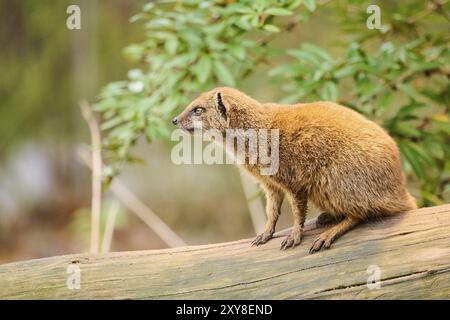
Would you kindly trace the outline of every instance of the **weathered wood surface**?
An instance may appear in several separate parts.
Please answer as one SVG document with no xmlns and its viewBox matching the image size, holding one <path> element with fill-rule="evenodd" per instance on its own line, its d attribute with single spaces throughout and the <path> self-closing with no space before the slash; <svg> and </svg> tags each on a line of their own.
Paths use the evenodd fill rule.
<svg viewBox="0 0 450 320">
<path fill-rule="evenodd" d="M 416 298 L 421 299 L 450 298 L 450 204 L 436 207 L 421 209 L 381 221 L 364 224 L 343 236 L 328 250 L 309 255 L 308 251 L 314 237 L 321 231 L 313 227 L 314 221 L 307 222 L 306 233 L 301 246 L 285 251 L 278 250 L 283 237 L 277 237 L 261 247 L 250 247 L 250 240 L 209 245 L 184 247 L 175 249 L 116 253 L 100 255 L 80 254 L 61 256 L 8 264 L 0 266 L 0 298 L 33 299 L 83 299 L 87 298 L 102 299 L 301 299 L 335 298 L 354 299 L 401 299 Z M 69 290 L 66 285 L 68 264 L 76 263 L 81 269 L 81 289 Z M 372 290 L 367 287 L 369 265 L 379 266 L 381 273 L 381 288 Z"/>
</svg>

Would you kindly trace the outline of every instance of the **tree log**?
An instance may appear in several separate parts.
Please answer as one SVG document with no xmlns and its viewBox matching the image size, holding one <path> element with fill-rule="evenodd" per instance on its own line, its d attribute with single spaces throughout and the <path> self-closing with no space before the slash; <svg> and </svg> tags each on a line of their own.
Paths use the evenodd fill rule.
<svg viewBox="0 0 450 320">
<path fill-rule="evenodd" d="M 0 266 L 0 299 L 224 299 L 427 299 L 450 298 L 450 204 L 420 209 L 393 217 L 360 225 L 337 240 L 330 249 L 310 255 L 308 251 L 313 240 L 323 229 L 316 229 L 314 220 L 308 221 L 305 227 L 306 233 L 300 246 L 286 251 L 279 250 L 283 235 L 287 234 L 288 230 L 281 231 L 268 243 L 259 247 L 251 247 L 248 239 L 234 242 L 159 250 L 124 252 L 104 254 L 77 254 L 53 257 L 7 264 Z M 67 282 L 69 277 L 68 266 L 74 264 L 80 268 L 80 289 L 68 289 Z M 379 275 L 379 281 L 368 284 Z"/>
</svg>

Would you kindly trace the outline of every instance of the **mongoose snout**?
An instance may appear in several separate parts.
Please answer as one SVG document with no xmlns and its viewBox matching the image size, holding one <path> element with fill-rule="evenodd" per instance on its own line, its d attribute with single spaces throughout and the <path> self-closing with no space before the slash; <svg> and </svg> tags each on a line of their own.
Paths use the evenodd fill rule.
<svg viewBox="0 0 450 320">
<path fill-rule="evenodd" d="M 279 215 L 282 202 L 286 195 L 291 204 L 293 216 L 293 227 L 291 233 L 282 243 L 281 250 L 293 247 L 301 243 L 307 210 L 308 199 L 324 212 L 318 219 L 318 225 L 335 224 L 315 239 L 310 249 L 311 253 L 328 248 L 339 237 L 361 222 L 376 217 L 395 215 L 416 208 L 416 202 L 407 189 L 398 149 L 395 142 L 384 129 L 351 109 L 331 102 L 302 103 L 291 105 L 284 105 L 273 103 L 261 103 L 233 88 L 221 87 L 202 94 L 189 105 L 182 113 L 173 120 L 174 124 L 191 133 L 196 128 L 203 130 L 215 129 L 224 134 L 230 129 L 279 129 L 279 166 L 277 171 L 271 175 L 262 175 L 259 169 L 261 164 L 246 162 L 241 166 L 259 181 L 266 194 L 266 206 L 267 222 L 264 232 L 256 237 L 252 245 L 262 245 L 272 238 Z M 236 151 L 232 146 L 225 145 L 232 153 Z"/>
</svg>

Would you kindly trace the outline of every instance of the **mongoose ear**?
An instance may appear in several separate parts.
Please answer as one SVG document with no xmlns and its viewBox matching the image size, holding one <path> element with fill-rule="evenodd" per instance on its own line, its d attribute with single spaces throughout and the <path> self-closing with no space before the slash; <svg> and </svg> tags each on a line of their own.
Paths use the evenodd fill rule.
<svg viewBox="0 0 450 320">
<path fill-rule="evenodd" d="M 217 92 L 216 97 L 216 105 L 222 117 L 226 120 L 227 120 L 227 110 L 224 103 L 222 98 L 222 94 L 219 92 Z"/>
</svg>

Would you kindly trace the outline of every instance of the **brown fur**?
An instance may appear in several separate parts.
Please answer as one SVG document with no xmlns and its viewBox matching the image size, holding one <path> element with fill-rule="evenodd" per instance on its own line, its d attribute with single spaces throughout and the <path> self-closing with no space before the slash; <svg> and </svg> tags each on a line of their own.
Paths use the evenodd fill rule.
<svg viewBox="0 0 450 320">
<path fill-rule="evenodd" d="M 284 195 L 290 200 L 294 218 L 293 232 L 282 242 L 282 249 L 293 247 L 301 242 L 308 199 L 325 212 L 319 218 L 319 222 L 341 221 L 323 233 L 315 240 L 310 252 L 312 253 L 323 248 L 328 248 L 335 239 L 359 223 L 373 217 L 388 216 L 416 208 L 415 200 L 406 189 L 405 179 L 401 166 L 399 151 L 393 139 L 379 126 L 351 109 L 329 102 L 320 102 L 289 105 L 270 103 L 262 104 L 235 89 L 223 87 L 215 89 L 203 94 L 195 100 L 176 118 L 180 127 L 187 129 L 192 128 L 192 119 L 197 118 L 203 122 L 203 129 L 217 129 L 223 132 L 228 128 L 241 129 L 280 129 L 279 160 L 279 171 L 271 176 L 260 175 L 258 165 L 243 165 L 247 170 L 260 181 L 266 193 L 267 200 L 266 207 L 268 219 L 265 231 L 253 241 L 253 245 L 260 245 L 268 241 L 274 233 Z M 196 107 L 204 108 L 204 112 L 198 116 L 193 116 L 191 110 Z M 220 104 L 226 109 L 221 111 Z"/>
</svg>

